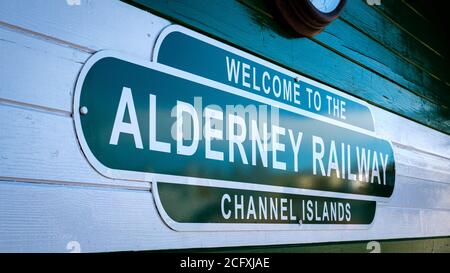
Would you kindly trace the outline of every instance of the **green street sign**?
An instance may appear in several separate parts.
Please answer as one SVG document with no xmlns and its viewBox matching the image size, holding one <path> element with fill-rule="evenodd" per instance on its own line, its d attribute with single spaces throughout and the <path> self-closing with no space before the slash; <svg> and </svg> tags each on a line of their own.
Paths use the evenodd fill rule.
<svg viewBox="0 0 450 273">
<path fill-rule="evenodd" d="M 395 182 L 395 166 L 393 150 L 390 142 L 379 138 L 371 131 L 323 117 L 283 103 L 165 65 L 130 58 L 113 52 L 103 51 L 93 55 L 84 66 L 77 81 L 74 103 L 74 116 L 76 131 L 82 150 L 93 167 L 102 174 L 110 178 L 150 181 L 158 208 L 165 222 L 172 228 L 177 230 L 296 229 L 300 220 L 304 229 L 310 226 L 325 228 L 359 228 L 372 222 L 375 212 L 375 201 L 386 201 L 392 194 Z M 273 211 L 272 218 L 263 216 L 264 209 Z M 252 210 L 261 210 L 256 216 Z"/>
<path fill-rule="evenodd" d="M 325 118 L 372 131 L 374 130 L 373 118 L 367 103 L 316 81 L 312 80 L 257 57 L 200 34 L 178 25 L 171 25 L 163 30 L 159 36 L 153 52 L 153 61 L 163 64 L 225 84 L 238 88 L 246 92 L 257 94 Z"/>
</svg>

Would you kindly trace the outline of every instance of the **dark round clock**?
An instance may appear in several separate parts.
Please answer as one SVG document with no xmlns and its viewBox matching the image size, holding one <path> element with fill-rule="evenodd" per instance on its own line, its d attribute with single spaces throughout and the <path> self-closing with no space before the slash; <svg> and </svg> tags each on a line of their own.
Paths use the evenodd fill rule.
<svg viewBox="0 0 450 273">
<path fill-rule="evenodd" d="M 346 0 L 275 0 L 276 5 L 283 19 L 300 36 L 311 37 L 319 33 L 329 24 L 338 17 L 345 5 Z"/>
</svg>

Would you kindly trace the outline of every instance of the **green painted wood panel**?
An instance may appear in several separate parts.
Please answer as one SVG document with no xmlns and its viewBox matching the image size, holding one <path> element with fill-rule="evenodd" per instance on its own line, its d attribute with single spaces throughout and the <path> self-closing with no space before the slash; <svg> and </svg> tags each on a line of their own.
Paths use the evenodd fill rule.
<svg viewBox="0 0 450 273">
<path fill-rule="evenodd" d="M 401 29 L 409 34 L 418 41 L 425 45 L 437 54 L 442 56 L 448 60 L 448 37 L 440 27 L 421 15 L 419 11 L 415 10 L 414 7 L 405 1 L 391 0 L 381 2 L 383 4 L 379 6 L 374 6 L 375 9 L 397 25 Z"/>
<path fill-rule="evenodd" d="M 413 65 L 390 50 L 380 43 L 375 41 L 371 37 L 355 28 L 344 20 L 338 19 L 320 34 L 312 38 L 312 40 L 340 54 L 371 71 L 396 83 L 409 90 L 415 94 L 437 104 L 450 105 L 450 96 L 442 96 L 444 90 L 450 93 L 450 86 L 445 85 L 443 82 L 433 77 L 421 69 Z M 274 20 L 274 16 L 268 12 L 273 8 L 268 1 L 252 0 L 238 0 L 268 18 L 267 20 Z M 271 22 L 272 25 L 277 22 Z"/>
<path fill-rule="evenodd" d="M 206 253 L 210 252 L 217 253 L 369 253 L 374 251 L 374 247 L 367 244 L 372 241 L 357 241 L 355 242 L 319 243 L 313 244 L 287 245 L 262 246 L 244 247 L 213 248 L 205 249 L 175 250 L 171 252 L 193 252 Z M 450 253 L 450 237 L 436 237 L 434 238 L 421 238 L 403 239 L 383 240 L 375 241 L 379 243 L 379 253 Z"/>
<path fill-rule="evenodd" d="M 386 76 L 378 66 L 371 68 L 357 60 L 350 59 L 338 50 L 321 41 L 301 38 L 292 38 L 283 25 L 267 18 L 268 12 L 260 12 L 236 1 L 209 1 L 207 6 L 204 1 L 195 0 L 187 2 L 179 0 L 167 1 L 145 0 L 134 0 L 133 3 L 141 8 L 148 9 L 162 16 L 245 50 L 335 87 L 398 114 L 450 134 L 449 108 L 444 104 L 447 97 L 440 97 L 439 102 L 433 102 L 432 96 L 425 97 L 419 90 L 410 90 Z M 425 88 L 417 88 L 425 92 Z"/>
<path fill-rule="evenodd" d="M 379 43 L 374 43 L 372 39 L 357 30 L 342 20 L 337 20 L 322 33 L 313 38 L 319 42 L 329 47 L 371 71 L 396 83 L 413 93 L 439 105 L 444 97 L 446 105 L 450 105 L 450 96 L 443 97 L 443 91 L 450 92 L 450 87 L 419 68 L 409 63 Z"/>
<path fill-rule="evenodd" d="M 444 58 L 424 44 L 405 31 L 396 23 L 377 11 L 378 7 L 372 7 L 368 5 L 362 0 L 351 0 L 341 14 L 341 18 L 351 24 L 357 29 L 367 34 L 375 40 L 382 44 L 412 64 L 422 69 L 434 77 L 441 80 L 448 85 L 450 81 L 449 65 Z M 382 1 L 383 4 L 387 1 Z"/>
<path fill-rule="evenodd" d="M 450 21 L 448 15 L 448 11 L 450 7 L 450 1 L 441 1 L 419 0 L 400 0 L 403 2 L 414 11 L 417 15 L 433 25 L 439 25 L 441 31 L 445 33 L 446 39 L 449 40 L 450 38 L 448 31 L 450 27 Z"/>
</svg>

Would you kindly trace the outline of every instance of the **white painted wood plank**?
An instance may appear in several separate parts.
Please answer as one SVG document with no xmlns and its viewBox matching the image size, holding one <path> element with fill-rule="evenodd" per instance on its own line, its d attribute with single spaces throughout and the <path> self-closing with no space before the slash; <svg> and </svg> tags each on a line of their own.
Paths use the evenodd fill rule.
<svg viewBox="0 0 450 273">
<path fill-rule="evenodd" d="M 185 248 L 254 245 L 266 245 L 323 242 L 401 238 L 448 235 L 450 231 L 450 211 L 443 211 L 378 207 L 375 221 L 370 229 L 358 230 L 341 230 L 337 232 L 300 230 L 296 231 L 196 232 L 175 232 L 164 225 L 157 212 L 150 192 L 142 191 L 61 186 L 0 181 L 0 244 L 0 252 L 14 251 L 67 252 L 66 246 L 69 241 L 78 241 L 83 252 Z M 440 227 L 432 227 L 438 219 Z"/>
<path fill-rule="evenodd" d="M 445 158 L 450 159 L 449 153 L 450 149 L 450 136 L 415 122 L 379 108 L 374 106 L 370 106 L 374 119 L 375 131 L 379 136 L 390 140 L 393 142 L 397 143 L 430 153 L 438 155 Z"/>
<path fill-rule="evenodd" d="M 396 160 L 396 169 L 397 173 L 410 177 L 414 177 L 446 183 L 450 183 L 450 159 L 438 156 L 417 150 L 413 150 L 408 147 L 394 145 L 395 156 Z"/>
<path fill-rule="evenodd" d="M 390 199 L 385 205 L 388 206 L 410 208 L 437 209 L 446 209 L 450 210 L 450 183 L 433 182 L 428 180 L 417 178 L 413 178 L 401 175 L 400 174 L 397 178 L 393 194 Z"/>
<path fill-rule="evenodd" d="M 78 74 L 83 64 L 91 54 L 72 48 L 59 45 L 47 40 L 39 40 L 34 37 L 25 35 L 10 29 L 0 28 L 0 71 L 2 71 L 0 86 L 0 98 L 54 109 L 68 112 L 72 112 L 73 92 Z"/>
<path fill-rule="evenodd" d="M 449 229 L 450 225 L 449 219 L 449 215 L 448 211 L 432 210 L 421 210 L 420 214 L 421 218 L 422 229 L 424 234 L 444 234 L 449 235 L 450 233 Z"/>
<path fill-rule="evenodd" d="M 72 187 L 14 182 L 9 183 L 0 182 L 0 235 L 0 252 L 28 251 L 39 252 L 68 252 L 65 247 L 69 241 L 79 241 L 83 251 L 118 250 L 122 247 L 140 249 L 141 240 L 152 241 L 154 225 L 158 226 L 159 219 L 154 219 L 151 195 L 149 191 L 137 191 L 95 188 Z"/>
<path fill-rule="evenodd" d="M 85 0 L 80 0 L 80 5 L 70 5 L 64 0 L 36 0 L 32 1 L 22 0 L 0 1 L 0 22 L 43 35 L 49 39 L 55 39 L 70 44 L 95 51 L 103 49 L 112 49 L 120 51 L 150 60 L 150 54 L 156 38 L 160 30 L 170 23 L 166 20 L 158 17 L 120 1 L 102 0 L 91 1 Z"/>
<path fill-rule="evenodd" d="M 115 181 L 102 176 L 93 169 L 86 160 L 79 147 L 74 130 L 73 121 L 71 117 L 48 112 L 35 110 L 22 106 L 0 104 L 0 177 L 14 178 L 18 180 L 25 179 L 31 180 L 54 181 L 60 183 L 99 183 L 109 185 L 116 183 L 121 185 L 142 186 L 149 187 L 145 182 L 139 182 Z M 393 195 L 388 205 L 399 207 L 450 209 L 450 183 L 439 183 L 430 181 L 425 177 L 411 178 L 408 173 L 403 173 L 401 169 L 397 171 L 397 180 Z"/>
<path fill-rule="evenodd" d="M 424 180 L 433 181 L 443 183 L 450 184 L 450 174 L 444 170 L 445 171 L 437 171 L 419 166 L 409 165 L 407 163 L 403 164 L 400 160 L 396 162 L 396 173 L 409 178 L 420 178 Z"/>
<path fill-rule="evenodd" d="M 60 183 L 78 183 L 101 184 L 111 186 L 115 185 L 120 186 L 149 188 L 149 184 L 145 182 L 124 181 L 111 179 L 102 176 L 93 169 L 86 160 L 80 149 L 75 135 L 72 117 L 54 113 L 30 109 L 25 106 L 0 104 L 0 177 L 18 178 L 32 180 L 48 180 Z"/>
</svg>

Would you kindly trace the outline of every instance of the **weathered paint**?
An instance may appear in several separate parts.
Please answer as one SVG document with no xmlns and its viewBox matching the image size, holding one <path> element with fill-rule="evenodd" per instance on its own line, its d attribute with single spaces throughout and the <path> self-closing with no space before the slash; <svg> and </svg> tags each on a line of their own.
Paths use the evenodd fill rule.
<svg viewBox="0 0 450 273">
<path fill-rule="evenodd" d="M 448 93 L 449 87 L 446 83 L 448 63 L 432 55 L 419 43 L 391 23 L 362 1 L 350 1 L 342 16 L 347 29 L 355 28 L 348 36 L 338 23 L 333 23 L 327 29 L 331 35 L 324 33 L 311 40 L 305 39 L 291 39 L 284 27 L 271 18 L 270 6 L 263 0 L 256 10 L 251 4 L 244 5 L 235 1 L 211 1 L 207 6 L 201 1 L 192 1 L 188 4 L 182 1 L 172 1 L 166 2 L 147 0 L 128 1 L 148 9 L 181 23 L 197 29 L 250 51 L 338 88 L 344 91 L 406 117 L 445 132 L 450 132 Z M 383 53 L 374 55 L 360 51 L 370 47 Z M 372 35 L 387 47 L 387 51 L 372 40 L 366 40 Z M 386 72 L 386 67 L 393 67 L 392 71 Z M 357 44 L 359 52 L 354 48 Z"/>
<path fill-rule="evenodd" d="M 157 211 L 149 183 L 107 178 L 101 175 L 90 166 L 78 145 L 72 119 L 73 92 L 75 83 L 82 66 L 95 51 L 106 49 L 117 50 L 149 61 L 158 34 L 165 27 L 173 23 L 165 19 L 173 16 L 148 12 L 119 1 L 82 1 L 80 6 L 69 6 L 66 1 L 37 0 L 33 1 L 18 0 L 14 1 L 0 1 L 0 55 L 2 70 L 0 85 L 0 251 L 68 252 L 72 242 L 80 242 L 81 252 L 163 249 L 188 249 L 206 247 L 255 246 L 261 246 L 261 252 L 271 247 L 287 252 L 285 245 L 327 242 L 323 250 L 337 240 L 373 240 L 422 237 L 448 236 L 450 224 L 449 203 L 450 183 L 449 136 L 400 116 L 371 105 L 376 133 L 392 141 L 397 163 L 396 188 L 388 204 L 377 207 L 376 217 L 370 229 L 344 230 L 337 232 L 304 230 L 251 232 L 201 232 L 175 232 L 165 225 Z M 323 43 L 313 51 L 310 40 L 286 43 L 285 38 L 273 33 L 271 29 L 283 31 L 276 25 L 267 29 L 271 21 L 262 16 L 261 12 L 248 9 L 237 3 L 227 4 L 236 6 L 226 15 L 249 16 L 261 23 L 239 24 L 218 16 L 220 8 L 196 12 L 192 18 L 200 20 L 197 29 L 202 28 L 209 37 L 221 37 L 229 45 L 237 44 L 232 31 L 220 28 L 221 21 L 235 26 L 236 31 L 249 37 L 245 51 L 256 52 L 266 59 L 274 58 L 268 53 L 272 45 L 284 45 L 280 49 L 290 54 L 276 60 L 284 66 L 308 74 L 295 67 L 294 57 L 299 58 L 300 68 L 305 61 L 290 53 L 299 46 L 308 53 L 315 52 L 321 56 L 322 62 L 331 56 L 339 61 L 348 59 L 343 46 L 337 51 Z M 351 67 L 361 66 L 364 56 L 346 71 L 337 61 L 329 63 L 337 70 L 348 72 L 344 75 L 334 75 L 329 69 L 313 77 L 334 86 L 341 85 L 341 90 L 350 93 L 361 87 L 360 96 L 379 89 L 378 97 L 388 96 L 387 107 L 392 103 L 403 116 L 416 107 L 424 119 L 429 118 L 433 126 L 445 126 L 445 107 L 440 116 L 431 111 L 427 114 L 424 110 L 431 109 L 413 94 L 405 100 L 406 89 L 396 90 L 397 85 L 386 91 L 379 80 L 392 77 L 379 63 L 401 53 L 393 47 L 403 43 L 390 43 L 386 48 L 395 53 L 378 58 L 371 51 L 368 60 L 375 57 L 372 67 L 381 74 L 365 74 L 367 68 L 357 69 Z M 362 48 L 379 48 L 374 52 L 381 52 L 384 37 L 370 24 L 361 36 L 356 28 L 352 37 L 368 37 Z M 404 75 L 411 82 L 433 85 L 429 77 L 419 71 L 416 77 L 399 66 L 395 69 L 399 79 Z M 423 239 L 421 251 L 448 251 L 448 244 Z M 210 28 L 220 35 L 208 32 L 202 22 L 204 14 L 214 14 L 216 20 L 211 19 Z M 413 243 L 401 244 L 394 241 L 389 243 L 398 246 L 395 251 L 415 250 Z M 347 29 L 353 24 L 342 16 Z M 254 50 L 253 43 L 263 45 L 260 50 Z M 430 86 L 415 90 L 426 93 Z M 170 0 L 167 5 L 184 5 Z M 281 52 L 271 52 L 279 57 Z M 380 16 L 378 20 L 390 20 Z M 371 86 L 364 87 L 363 82 Z"/>
</svg>

